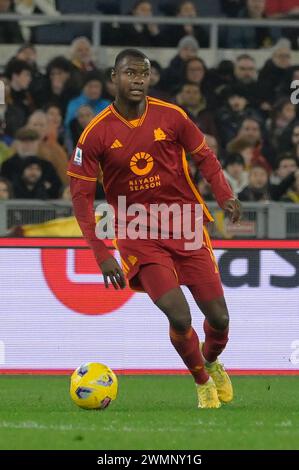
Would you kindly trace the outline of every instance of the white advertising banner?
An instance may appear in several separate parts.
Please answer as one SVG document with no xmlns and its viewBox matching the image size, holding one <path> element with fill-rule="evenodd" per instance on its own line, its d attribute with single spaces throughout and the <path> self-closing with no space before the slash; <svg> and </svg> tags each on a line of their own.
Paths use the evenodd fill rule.
<svg viewBox="0 0 299 470">
<path fill-rule="evenodd" d="M 186 368 L 168 340 L 168 320 L 152 303 L 146 294 L 136 293 L 128 289 L 116 291 L 111 287 L 106 290 L 91 253 L 81 241 L 61 240 L 57 243 L 49 239 L 41 243 L 37 240 L 26 244 L 19 241 L 0 242 L 0 323 L 0 368 L 2 372 L 24 370 L 72 370 L 82 363 L 92 361 L 106 363 L 115 370 L 155 371 L 164 370 L 177 372 Z M 222 357 L 226 367 L 232 370 L 253 371 L 279 371 L 294 372 L 299 370 L 299 245 L 280 242 L 276 245 L 251 241 L 231 242 L 228 249 L 219 241 L 215 253 L 218 261 L 231 318 L 229 343 Z M 184 288 L 193 316 L 193 324 L 200 338 L 204 338 L 202 329 L 203 317 L 188 290 Z"/>
</svg>

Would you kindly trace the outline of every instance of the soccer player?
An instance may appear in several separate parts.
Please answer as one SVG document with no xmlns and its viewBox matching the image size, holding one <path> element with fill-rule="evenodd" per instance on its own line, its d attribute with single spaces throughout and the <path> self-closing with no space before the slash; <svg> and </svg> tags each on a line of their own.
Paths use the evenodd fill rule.
<svg viewBox="0 0 299 470">
<path fill-rule="evenodd" d="M 107 201 L 117 213 L 119 196 L 126 196 L 127 207 L 135 203 L 142 204 L 148 209 L 152 203 L 182 206 L 190 204 L 194 216 L 196 205 L 202 204 L 204 224 L 213 219 L 190 177 L 186 160 L 186 152 L 190 154 L 203 176 L 210 184 L 218 203 L 230 216 L 233 223 L 240 219 L 240 204 L 226 181 L 217 157 L 207 146 L 203 134 L 178 106 L 147 96 L 150 79 L 150 61 L 142 52 L 134 49 L 125 49 L 117 55 L 111 77 L 117 89 L 115 102 L 94 118 L 82 133 L 69 164 L 68 174 L 71 178 L 71 191 L 74 211 L 81 229 L 93 252 L 104 277 L 106 288 L 110 279 L 115 289 L 126 287 L 125 273 L 130 286 L 136 290 L 145 291 L 156 305 L 168 317 L 170 328 L 169 333 L 171 342 L 194 378 L 197 390 L 199 408 L 218 408 L 222 402 L 230 402 L 234 396 L 229 376 L 217 359 L 228 341 L 229 316 L 225 301 L 218 268 L 206 227 L 203 227 L 203 242 L 201 247 L 193 250 L 185 249 L 185 237 L 164 239 L 160 230 L 158 239 L 142 239 L 118 238 L 117 244 L 122 260 L 123 270 L 101 240 L 95 234 L 94 196 L 100 166 L 103 173 L 103 183 Z M 180 285 L 187 285 L 205 317 L 204 323 L 205 341 L 200 344 L 197 334 L 192 327 L 190 310 Z M 121 223 L 130 221 L 129 217 L 123 221 L 116 219 L 116 232 Z"/>
</svg>

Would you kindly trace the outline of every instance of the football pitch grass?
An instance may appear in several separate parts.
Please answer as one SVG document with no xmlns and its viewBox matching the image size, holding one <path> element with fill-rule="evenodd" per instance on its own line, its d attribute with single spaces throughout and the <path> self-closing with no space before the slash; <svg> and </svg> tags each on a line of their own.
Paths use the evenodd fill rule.
<svg viewBox="0 0 299 470">
<path fill-rule="evenodd" d="M 299 398 L 298 391 L 299 377 L 232 377 L 236 397 L 232 403 L 215 410 L 201 410 L 196 408 L 196 397 L 195 388 L 191 378 L 186 376 L 119 376 L 119 392 L 117 400 L 104 411 L 88 411 L 77 408 L 69 398 L 69 378 L 65 376 L 0 376 L 0 449 L 44 449 L 143 450 L 153 449 L 178 450 L 235 449 L 299 449 Z"/>
</svg>

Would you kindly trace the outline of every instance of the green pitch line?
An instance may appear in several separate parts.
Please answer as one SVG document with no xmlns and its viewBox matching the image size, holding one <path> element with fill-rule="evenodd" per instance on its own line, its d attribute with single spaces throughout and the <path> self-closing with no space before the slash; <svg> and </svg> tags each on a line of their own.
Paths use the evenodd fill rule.
<svg viewBox="0 0 299 470">
<path fill-rule="evenodd" d="M 70 400 L 68 392 L 68 377 L 0 376 L 0 449 L 129 449 L 195 449 L 199 450 L 212 449 L 299 449 L 299 412 L 298 377 L 232 377 L 236 397 L 234 402 L 217 410 L 200 410 L 196 408 L 196 397 L 194 385 L 190 377 L 164 376 L 125 376 L 119 377 L 119 394 L 117 400 L 105 411 L 88 411 L 77 408 Z"/>
</svg>

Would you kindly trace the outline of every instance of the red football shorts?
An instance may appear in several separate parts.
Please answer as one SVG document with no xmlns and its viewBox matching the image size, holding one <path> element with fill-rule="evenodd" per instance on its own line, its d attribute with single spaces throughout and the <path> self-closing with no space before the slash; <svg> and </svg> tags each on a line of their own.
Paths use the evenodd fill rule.
<svg viewBox="0 0 299 470">
<path fill-rule="evenodd" d="M 195 300 L 204 302 L 224 296 L 218 266 L 213 251 L 207 230 L 204 226 L 203 242 L 202 247 L 196 250 L 184 250 L 184 240 L 152 240 L 148 239 L 142 240 L 117 240 L 116 246 L 120 252 L 122 262 L 122 266 L 128 280 L 130 287 L 134 290 L 148 293 L 148 294 L 154 302 L 170 290 L 185 284 L 191 292 Z"/>
</svg>

